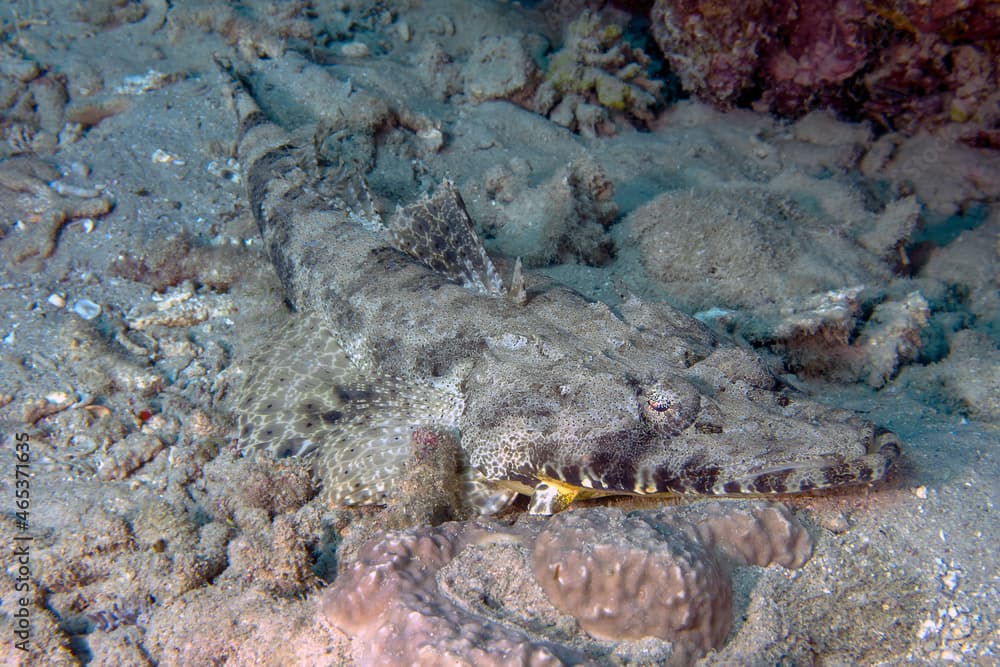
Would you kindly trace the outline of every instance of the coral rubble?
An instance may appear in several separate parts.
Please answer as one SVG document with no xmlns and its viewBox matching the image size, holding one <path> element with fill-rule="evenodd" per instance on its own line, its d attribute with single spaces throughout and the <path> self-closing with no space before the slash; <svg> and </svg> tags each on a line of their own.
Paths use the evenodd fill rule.
<svg viewBox="0 0 1000 667">
<path fill-rule="evenodd" d="M 556 122 L 588 136 L 611 132 L 613 128 L 609 115 L 620 114 L 642 121 L 649 121 L 658 102 L 662 82 L 651 77 L 648 70 L 652 60 L 641 49 L 631 46 L 624 38 L 621 26 L 590 10 L 584 10 L 577 19 L 567 26 L 562 48 L 550 56 L 544 79 L 535 96 L 535 108 Z"/>
</svg>

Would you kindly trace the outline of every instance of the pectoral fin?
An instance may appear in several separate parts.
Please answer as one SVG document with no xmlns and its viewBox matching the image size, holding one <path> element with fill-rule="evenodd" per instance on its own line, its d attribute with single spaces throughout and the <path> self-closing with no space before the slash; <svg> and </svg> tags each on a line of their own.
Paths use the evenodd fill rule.
<svg viewBox="0 0 1000 667">
<path fill-rule="evenodd" d="M 298 457 L 310 460 L 321 484 L 323 498 L 331 505 L 381 504 L 412 458 L 411 436 L 417 428 L 455 428 L 463 403 L 459 394 L 421 381 L 367 373 L 355 367 L 318 316 L 294 315 L 250 361 L 244 389 L 236 405 L 240 427 L 239 448 L 246 453 L 265 453 L 274 458 Z"/>
</svg>

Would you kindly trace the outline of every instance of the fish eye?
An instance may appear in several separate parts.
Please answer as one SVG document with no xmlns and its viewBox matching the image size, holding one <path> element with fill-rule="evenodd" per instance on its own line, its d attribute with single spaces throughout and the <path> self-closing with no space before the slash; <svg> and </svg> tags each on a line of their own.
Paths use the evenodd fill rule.
<svg viewBox="0 0 1000 667">
<path fill-rule="evenodd" d="M 641 403 L 641 415 L 646 424 L 659 432 L 670 435 L 676 435 L 692 424 L 698 416 L 700 400 L 698 394 L 692 389 L 685 392 L 686 387 L 679 384 L 675 386 L 669 387 L 658 384 L 647 393 Z"/>
</svg>

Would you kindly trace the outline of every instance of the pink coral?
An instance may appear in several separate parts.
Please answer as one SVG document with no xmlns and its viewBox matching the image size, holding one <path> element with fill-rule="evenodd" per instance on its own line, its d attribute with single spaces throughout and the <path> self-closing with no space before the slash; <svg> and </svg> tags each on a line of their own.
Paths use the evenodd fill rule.
<svg viewBox="0 0 1000 667">
<path fill-rule="evenodd" d="M 706 650 L 719 646 L 730 629 L 732 587 L 716 559 L 700 544 L 677 529 L 650 523 L 637 516 L 627 516 L 619 511 L 575 511 L 556 516 L 537 539 L 534 555 L 535 576 L 556 607 L 575 616 L 583 629 L 593 636 L 606 639 L 639 639 L 653 637 L 682 642 Z"/>
<path fill-rule="evenodd" d="M 352 636 L 355 661 L 365 665 L 456 665 L 497 666 L 515 664 L 543 666 L 563 664 L 548 648 L 534 642 L 525 634 L 465 610 L 439 592 L 435 578 L 436 573 L 475 539 L 484 537 L 483 531 L 473 524 L 449 523 L 436 528 L 424 528 L 391 533 L 364 546 L 355 562 L 340 576 L 323 597 L 322 614 L 326 621 Z"/>
</svg>

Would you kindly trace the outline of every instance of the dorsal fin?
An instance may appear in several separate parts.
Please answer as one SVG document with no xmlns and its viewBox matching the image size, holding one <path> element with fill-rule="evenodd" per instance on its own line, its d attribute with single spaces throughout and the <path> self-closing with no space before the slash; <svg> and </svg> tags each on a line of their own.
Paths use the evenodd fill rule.
<svg viewBox="0 0 1000 667">
<path fill-rule="evenodd" d="M 445 180 L 432 196 L 426 197 L 408 206 L 398 208 L 387 225 L 397 248 L 413 257 L 432 269 L 468 288 L 490 296 L 502 296 L 504 292 L 500 277 L 474 228 L 461 196 L 451 181 Z"/>
</svg>

